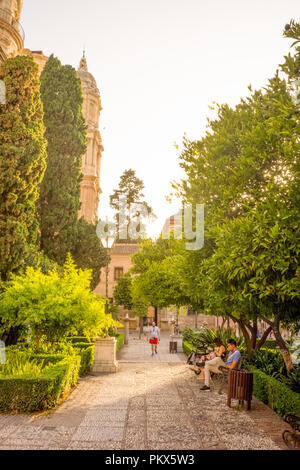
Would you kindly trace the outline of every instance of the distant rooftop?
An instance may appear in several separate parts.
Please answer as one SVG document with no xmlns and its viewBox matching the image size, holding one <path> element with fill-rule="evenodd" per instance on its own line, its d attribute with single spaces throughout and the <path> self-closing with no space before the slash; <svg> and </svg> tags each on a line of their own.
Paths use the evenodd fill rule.
<svg viewBox="0 0 300 470">
<path fill-rule="evenodd" d="M 111 254 L 119 254 L 130 255 L 135 253 L 139 250 L 139 246 L 136 244 L 130 244 L 122 243 L 124 244 L 118 243 L 114 245 L 113 246 L 111 250 Z"/>
</svg>

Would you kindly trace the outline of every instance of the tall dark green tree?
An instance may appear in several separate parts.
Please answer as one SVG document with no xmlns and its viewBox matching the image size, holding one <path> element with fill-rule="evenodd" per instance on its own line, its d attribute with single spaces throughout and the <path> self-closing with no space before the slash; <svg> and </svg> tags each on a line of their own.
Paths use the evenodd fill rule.
<svg viewBox="0 0 300 470">
<path fill-rule="evenodd" d="M 19 56 L 5 61 L 0 68 L 0 79 L 4 81 L 6 86 L 6 104 L 0 106 L 0 278 L 5 281 L 12 272 L 16 272 L 23 264 L 28 251 L 28 247 L 36 242 L 38 225 L 35 215 L 37 201 L 39 196 L 38 189 L 46 167 L 46 141 L 44 137 L 43 109 L 40 96 L 40 84 L 38 76 L 38 67 L 30 57 Z"/>
<path fill-rule="evenodd" d="M 78 228 L 78 212 L 80 208 L 80 190 L 82 157 L 86 150 L 87 137 L 85 120 L 82 111 L 83 100 L 80 80 L 74 68 L 68 65 L 63 66 L 59 60 L 52 55 L 49 59 L 41 75 L 41 94 L 44 107 L 46 132 L 46 136 L 48 143 L 47 169 L 41 187 L 39 208 L 40 228 L 41 232 L 40 245 L 45 254 L 59 263 L 64 263 L 67 253 L 72 251 L 76 243 Z"/>
<path fill-rule="evenodd" d="M 137 177 L 135 171 L 131 169 L 124 171 L 120 178 L 119 186 L 110 197 L 110 205 L 116 212 L 116 216 L 115 216 L 119 233 L 121 233 L 119 239 L 122 243 L 127 241 L 131 242 L 137 240 L 132 240 L 128 229 L 129 225 L 135 218 L 140 217 L 141 222 L 145 217 L 155 217 L 153 210 L 150 206 L 144 199 L 144 195 L 143 191 L 145 187 L 143 181 Z M 120 209 L 120 198 L 124 198 L 126 202 L 123 211 L 123 219 L 121 218 Z M 143 204 L 144 208 L 144 215 L 135 207 L 135 204 Z M 144 234 L 141 224 L 136 231 L 141 233 L 141 238 Z M 122 236 L 122 231 L 127 232 L 127 239 Z"/>
<path fill-rule="evenodd" d="M 91 289 L 95 289 L 100 280 L 101 268 L 106 265 L 107 257 L 106 251 L 102 246 L 96 233 L 96 226 L 88 222 L 82 217 L 78 222 L 78 230 L 76 242 L 72 251 L 72 255 L 77 267 L 84 269 L 91 269 L 92 271 Z"/>
</svg>

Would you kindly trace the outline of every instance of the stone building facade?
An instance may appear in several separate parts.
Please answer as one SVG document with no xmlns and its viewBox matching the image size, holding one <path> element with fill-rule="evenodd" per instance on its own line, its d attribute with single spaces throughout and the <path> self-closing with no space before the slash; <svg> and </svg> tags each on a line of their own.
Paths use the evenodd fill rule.
<svg viewBox="0 0 300 470">
<path fill-rule="evenodd" d="M 20 22 L 23 0 L 0 0 L 0 63 L 4 61 L 6 58 L 13 57 L 20 54 L 24 47 L 25 34 L 21 25 Z"/>
<path fill-rule="evenodd" d="M 83 113 L 88 127 L 87 132 L 88 141 L 86 154 L 83 156 L 82 167 L 83 179 L 81 185 L 81 209 L 78 217 L 82 216 L 90 223 L 96 223 L 98 220 L 98 212 L 99 198 L 101 193 L 100 182 L 100 174 L 102 153 L 104 150 L 99 129 L 99 125 L 100 113 L 102 109 L 100 93 L 95 80 L 92 74 L 88 72 L 87 60 L 84 53 L 78 69 L 78 75 L 81 81 L 84 102 L 83 103 Z"/>
<path fill-rule="evenodd" d="M 83 113 L 88 127 L 87 132 L 88 140 L 87 151 L 82 160 L 82 167 L 83 179 L 81 183 L 81 209 L 79 213 L 79 217 L 83 217 L 90 223 L 96 223 L 98 219 L 98 212 L 99 198 L 101 193 L 100 184 L 100 173 L 102 152 L 104 151 L 101 136 L 99 130 L 99 123 L 101 107 L 101 102 L 100 93 L 93 75 L 88 71 L 87 62 L 84 54 L 80 62 L 78 70 L 78 75 L 81 81 L 83 97 Z M 0 0 L 0 64 L 7 58 L 19 55 L 25 55 L 32 56 L 39 67 L 39 72 L 41 73 L 48 59 L 41 51 L 32 51 L 28 49 L 24 49 L 24 42 L 25 34 L 19 21 L 21 16 L 23 0 Z"/>
</svg>

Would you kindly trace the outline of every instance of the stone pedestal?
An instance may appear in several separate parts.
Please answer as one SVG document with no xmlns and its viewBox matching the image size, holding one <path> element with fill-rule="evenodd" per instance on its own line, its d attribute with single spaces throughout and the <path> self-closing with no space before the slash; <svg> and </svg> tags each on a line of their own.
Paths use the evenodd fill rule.
<svg viewBox="0 0 300 470">
<path fill-rule="evenodd" d="M 176 323 L 172 322 L 170 324 L 170 335 L 174 335 L 175 324 Z"/>
<path fill-rule="evenodd" d="M 172 334 L 171 336 L 170 334 L 170 342 L 176 342 L 177 344 L 177 352 L 183 352 L 183 350 L 182 343 L 183 339 L 181 335 Z"/>
<path fill-rule="evenodd" d="M 92 375 L 96 375 L 102 373 L 113 373 L 117 372 L 118 368 L 118 363 L 116 359 L 116 341 L 115 337 L 107 337 L 105 338 L 99 337 L 93 339 L 95 343 L 95 358 L 94 363 L 92 367 Z"/>
</svg>

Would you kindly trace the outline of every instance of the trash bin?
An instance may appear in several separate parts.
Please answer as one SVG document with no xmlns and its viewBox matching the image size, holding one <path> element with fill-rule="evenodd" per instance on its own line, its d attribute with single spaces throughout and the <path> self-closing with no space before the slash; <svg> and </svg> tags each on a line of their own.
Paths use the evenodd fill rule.
<svg viewBox="0 0 300 470">
<path fill-rule="evenodd" d="M 245 370 L 235 370 L 233 369 L 229 371 L 228 396 L 228 406 L 231 407 L 231 399 L 238 399 L 240 404 L 247 400 L 247 410 L 251 410 L 251 405 L 253 386 L 253 373 L 249 371 Z"/>
<path fill-rule="evenodd" d="M 173 341 L 170 341 L 169 346 L 169 352 L 172 353 L 177 353 L 177 342 Z"/>
</svg>

